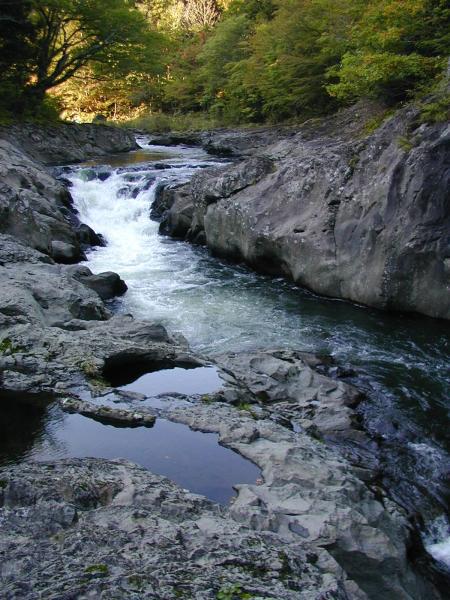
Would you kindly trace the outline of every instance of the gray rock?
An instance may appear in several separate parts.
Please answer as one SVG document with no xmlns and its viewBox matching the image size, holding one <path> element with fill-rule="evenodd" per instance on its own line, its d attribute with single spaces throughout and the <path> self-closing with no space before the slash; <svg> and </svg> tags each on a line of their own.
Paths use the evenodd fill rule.
<svg viewBox="0 0 450 600">
<path fill-rule="evenodd" d="M 280 138 L 285 139 L 296 134 L 296 129 L 291 126 L 269 127 L 257 127 L 243 131 L 223 130 L 210 131 L 202 133 L 200 142 L 206 150 L 212 154 L 223 156 L 250 156 L 255 154 L 258 150 L 263 149 L 272 143 L 277 142 Z"/>
<path fill-rule="evenodd" d="M 167 184 L 163 182 L 158 185 L 155 192 L 155 198 L 151 208 L 150 217 L 154 220 L 161 220 L 171 207 L 175 199 L 175 191 L 183 184 Z"/>
<path fill-rule="evenodd" d="M 85 224 L 80 224 L 76 231 L 78 240 L 82 247 L 86 248 L 90 247 L 101 246 L 106 246 L 105 242 L 102 236 L 94 231 L 92 228 Z"/>
<path fill-rule="evenodd" d="M 174 146 L 175 145 L 185 144 L 195 146 L 201 146 L 211 154 L 225 157 L 253 155 L 257 149 L 264 148 L 282 138 L 286 138 L 296 133 L 296 129 L 290 126 L 267 127 L 260 127 L 250 128 L 243 130 L 238 130 L 218 129 L 206 131 L 181 133 L 173 132 L 151 136 L 150 143 L 158 145 Z"/>
<path fill-rule="evenodd" d="M 0 494 L 0 583 L 3 597 L 10 599 L 67 598 L 147 598 L 166 600 L 184 597 L 202 600 L 246 594 L 254 598 L 275 598 L 279 600 L 362 599 L 366 597 L 353 581 L 349 581 L 325 550 L 309 548 L 304 542 L 286 544 L 279 535 L 269 532 L 257 532 L 231 519 L 227 512 L 203 498 L 180 489 L 168 480 L 122 460 L 111 461 L 84 459 L 25 465 L 2 471 Z"/>
<path fill-rule="evenodd" d="M 239 389 L 244 391 L 237 395 L 237 401 L 253 399 L 263 405 L 269 414 L 282 415 L 286 420 L 295 422 L 304 429 L 318 432 L 327 439 L 362 440 L 365 436 L 357 427 L 354 409 L 362 398 L 361 393 L 353 387 L 341 381 L 332 379 L 316 372 L 308 363 L 301 353 L 290 351 L 263 351 L 252 353 L 241 353 L 216 357 L 216 361 L 228 374 L 232 374 Z"/>
<path fill-rule="evenodd" d="M 74 264 L 86 258 L 80 251 L 80 246 L 60 241 L 52 241 L 50 245 L 50 254 L 55 261 L 60 263 L 67 264 Z"/>
<path fill-rule="evenodd" d="M 8 324 L 10 328 L 19 325 L 29 325 L 45 327 L 54 327 L 60 323 L 75 318 L 105 320 L 109 315 L 98 295 L 73 278 L 71 272 L 72 267 L 56 264 L 44 255 L 19 243 L 9 236 L 0 235 L 0 283 L 2 291 L 0 299 L 0 314 L 9 319 Z M 0 323 L 0 336 L 3 328 Z"/>
<path fill-rule="evenodd" d="M 435 317 L 450 319 L 450 297 L 447 292 L 450 268 L 448 188 L 450 184 L 449 151 L 450 130 L 446 124 L 416 126 L 417 112 L 409 107 L 388 120 L 372 135 L 365 137 L 361 132 L 361 120 L 354 109 L 320 123 L 307 124 L 295 134 L 255 151 L 265 163 L 274 165 L 252 183 L 246 175 L 255 168 L 255 157 L 240 164 L 201 172 L 175 194 L 175 200 L 164 221 L 163 231 L 176 237 L 195 238 L 202 230 L 206 244 L 214 254 L 234 260 L 244 261 L 256 269 L 271 274 L 284 275 L 300 285 L 326 296 L 342 298 L 383 309 L 418 312 Z"/>
<path fill-rule="evenodd" d="M 54 257 L 70 255 L 74 261 L 82 257 L 76 233 L 73 227 L 74 218 L 70 209 L 71 199 L 65 187 L 48 174 L 42 166 L 31 160 L 13 145 L 0 139 L 0 233 L 11 235 L 30 246 L 50 255 L 54 247 Z"/>
<path fill-rule="evenodd" d="M 152 427 L 156 421 L 156 417 L 148 412 L 138 411 L 130 411 L 109 406 L 90 403 L 76 398 L 67 397 L 61 399 L 59 403 L 61 407 L 65 412 L 76 413 L 89 417 L 101 422 L 109 424 L 110 423 L 116 426 L 137 427 L 143 426 L 146 427 Z"/>
<path fill-rule="evenodd" d="M 89 383 L 96 387 L 108 387 L 108 373 L 118 374 L 122 370 L 126 371 L 131 366 L 140 366 L 143 372 L 154 370 L 160 366 L 178 366 L 190 361 L 195 364 L 195 359 L 180 342 L 169 337 L 166 332 L 164 341 L 161 332 L 150 323 L 135 320 L 129 316 L 117 316 L 105 321 L 89 320 L 83 316 L 48 327 L 44 326 L 42 322 L 32 328 L 26 323 L 21 323 L 7 329 L 7 337 L 15 351 L 11 356 L 0 355 L 0 369 L 2 373 L 2 387 L 7 390 L 18 391 L 51 392 L 57 385 L 67 387 Z"/>
<path fill-rule="evenodd" d="M 86 124 L 62 123 L 55 125 L 22 124 L 5 127 L 0 127 L 0 138 L 7 140 L 30 157 L 45 164 L 59 165 L 65 163 L 73 163 L 83 161 L 89 158 L 113 153 L 126 152 L 137 148 L 135 137 L 132 133 L 124 129 L 98 124 Z"/>
<path fill-rule="evenodd" d="M 90 274 L 90 275 L 78 277 L 78 280 L 86 286 L 98 293 L 98 294 L 102 300 L 108 300 L 114 297 L 123 295 L 128 290 L 127 286 L 117 273 L 111 272 L 104 272 L 97 275 Z"/>
<path fill-rule="evenodd" d="M 201 132 L 189 132 L 185 133 L 175 132 L 168 132 L 164 133 L 150 133 L 149 143 L 154 145 L 173 146 L 186 144 L 191 146 L 202 145 L 203 141 L 203 136 Z M 147 136 L 147 132 L 138 132 Z"/>
</svg>

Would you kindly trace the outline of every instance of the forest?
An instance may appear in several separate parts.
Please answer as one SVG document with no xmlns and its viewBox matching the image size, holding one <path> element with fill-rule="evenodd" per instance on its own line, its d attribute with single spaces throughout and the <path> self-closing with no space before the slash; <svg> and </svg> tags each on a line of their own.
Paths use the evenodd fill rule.
<svg viewBox="0 0 450 600">
<path fill-rule="evenodd" d="M 156 128 L 295 122 L 326 114 L 362 99 L 379 101 L 388 108 L 435 94 L 434 116 L 448 119 L 450 97 L 441 84 L 450 57 L 450 3 L 446 0 L 0 0 L 0 121 L 6 123 L 18 119 L 43 120 L 57 118 L 79 121 L 102 120 L 137 123 L 146 121 Z"/>
</svg>

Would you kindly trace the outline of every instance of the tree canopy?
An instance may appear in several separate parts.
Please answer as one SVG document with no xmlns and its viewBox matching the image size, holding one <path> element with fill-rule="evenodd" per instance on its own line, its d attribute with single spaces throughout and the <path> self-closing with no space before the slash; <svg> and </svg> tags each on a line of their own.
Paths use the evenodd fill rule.
<svg viewBox="0 0 450 600">
<path fill-rule="evenodd" d="M 23 101 L 37 104 L 43 100 L 47 91 L 66 82 L 89 65 L 92 73 L 124 75 L 138 68 L 147 72 L 154 72 L 160 53 L 158 34 L 150 30 L 144 16 L 136 10 L 131 0 L 18 0 L 2 0 L 2 17 L 0 22 L 4 24 L 2 39 L 4 70 L 21 87 Z"/>
<path fill-rule="evenodd" d="M 368 4 L 358 21 L 350 31 L 349 47 L 342 57 L 341 63 L 332 70 L 340 82 L 328 86 L 329 93 L 342 100 L 352 100 L 364 97 L 382 98 L 389 103 L 395 103 L 413 95 L 416 90 L 423 85 L 427 86 L 436 76 L 440 76 L 450 53 L 450 6 L 447 0 L 379 0 Z"/>
<path fill-rule="evenodd" d="M 101 113 L 110 118 L 125 118 L 140 111 L 179 113 L 207 112 L 222 123 L 235 123 L 300 119 L 329 112 L 362 98 L 371 98 L 393 105 L 430 91 L 442 75 L 450 53 L 450 6 L 447 0 L 0 0 L 0 37 L 1 85 L 0 105 L 12 107 L 42 102 L 48 91 L 57 96 L 69 115 Z"/>
</svg>

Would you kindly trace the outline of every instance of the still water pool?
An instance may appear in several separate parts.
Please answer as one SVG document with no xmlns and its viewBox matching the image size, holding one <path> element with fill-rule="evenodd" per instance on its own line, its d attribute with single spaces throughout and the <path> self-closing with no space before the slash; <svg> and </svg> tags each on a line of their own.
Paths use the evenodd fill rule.
<svg viewBox="0 0 450 600">
<path fill-rule="evenodd" d="M 58 406 L 35 398 L 5 399 L 0 396 L 1 417 L 0 426 L 0 467 L 24 461 L 90 457 L 113 459 L 124 458 L 141 465 L 158 474 L 166 476 L 184 488 L 207 497 L 221 504 L 227 504 L 234 495 L 233 485 L 240 483 L 255 483 L 260 476 L 260 469 L 236 453 L 219 445 L 217 434 L 193 431 L 189 427 L 163 419 L 158 419 L 152 428 L 123 428 L 106 425 L 80 415 L 64 413 Z"/>
</svg>

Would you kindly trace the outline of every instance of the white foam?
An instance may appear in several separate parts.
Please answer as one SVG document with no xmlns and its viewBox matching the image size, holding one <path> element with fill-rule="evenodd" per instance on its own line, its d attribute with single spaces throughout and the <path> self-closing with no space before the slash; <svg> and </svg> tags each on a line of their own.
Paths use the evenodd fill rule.
<svg viewBox="0 0 450 600">
<path fill-rule="evenodd" d="M 430 555 L 436 560 L 450 568 L 450 524 L 445 514 L 442 514 L 429 523 L 426 531 L 423 536 L 425 548 Z"/>
<path fill-rule="evenodd" d="M 445 564 L 446 566 L 450 568 L 450 536 L 448 538 L 438 543 L 433 544 L 426 546 L 426 550 L 438 561 Z"/>
</svg>

